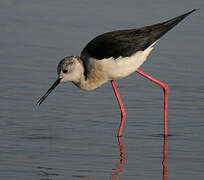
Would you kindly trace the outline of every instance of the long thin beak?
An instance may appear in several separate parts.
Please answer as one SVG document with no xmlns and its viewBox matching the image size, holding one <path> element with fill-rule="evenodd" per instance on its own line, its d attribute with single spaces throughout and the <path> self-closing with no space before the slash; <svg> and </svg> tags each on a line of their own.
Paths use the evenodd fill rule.
<svg viewBox="0 0 204 180">
<path fill-rule="evenodd" d="M 46 98 L 54 89 L 60 82 L 60 80 L 62 79 L 58 78 L 49 89 L 42 97 L 38 100 L 37 105 L 40 105 Z"/>
</svg>

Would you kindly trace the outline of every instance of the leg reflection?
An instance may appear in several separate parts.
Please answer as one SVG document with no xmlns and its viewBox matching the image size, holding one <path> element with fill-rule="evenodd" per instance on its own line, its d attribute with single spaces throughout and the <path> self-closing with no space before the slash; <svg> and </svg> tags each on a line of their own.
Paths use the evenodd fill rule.
<svg viewBox="0 0 204 180">
<path fill-rule="evenodd" d="M 167 161 L 167 153 L 166 149 L 167 141 L 167 136 L 164 136 L 163 149 L 163 159 L 162 163 L 163 167 L 163 180 L 167 180 L 167 167 L 166 163 Z"/>
<path fill-rule="evenodd" d="M 122 140 L 119 136 L 118 139 L 118 144 L 120 148 L 119 153 L 120 151 L 120 161 L 117 165 L 116 168 L 113 169 L 113 173 L 111 177 L 111 180 L 119 180 L 119 176 L 123 173 L 123 166 L 125 163 L 125 148 L 122 143 Z M 167 164 L 166 166 L 167 158 L 167 147 L 166 149 L 167 143 L 167 136 L 164 135 L 163 144 L 163 160 L 162 162 L 163 170 L 162 174 L 163 176 L 162 180 L 167 180 Z"/>
<path fill-rule="evenodd" d="M 120 161 L 117 165 L 116 168 L 113 169 L 114 172 L 113 173 L 111 177 L 111 180 L 118 180 L 119 178 L 119 174 L 120 176 L 123 172 L 123 164 L 125 164 L 125 154 L 124 150 L 125 148 L 122 144 L 122 140 L 119 136 L 118 138 L 118 144 L 120 148 L 119 153 L 120 151 Z"/>
</svg>

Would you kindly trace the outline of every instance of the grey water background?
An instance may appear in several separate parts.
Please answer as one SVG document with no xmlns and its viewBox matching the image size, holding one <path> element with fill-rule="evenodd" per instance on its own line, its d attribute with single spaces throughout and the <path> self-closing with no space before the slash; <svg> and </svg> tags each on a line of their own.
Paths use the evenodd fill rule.
<svg viewBox="0 0 204 180">
<path fill-rule="evenodd" d="M 169 135 L 167 139 L 167 179 L 182 180 L 200 179 L 204 178 L 204 90 L 204 64 L 203 53 L 204 27 L 203 23 L 204 15 L 204 0 L 195 1 L 175 0 L 134 1 L 108 0 L 97 1 L 93 0 L 76 1 L 32 0 L 0 0 L 0 75 L 1 79 L 0 88 L 0 179 L 8 180 L 25 179 L 45 180 L 84 179 L 117 179 L 124 180 L 147 179 L 156 180 L 164 178 L 162 165 L 163 154 L 163 92 L 161 88 L 136 73 L 124 79 L 116 81 L 119 90 L 128 114 L 123 133 L 122 141 L 125 155 L 125 163 L 117 170 L 121 159 L 116 135 L 120 120 L 120 112 L 110 84 L 106 84 L 94 91 L 86 92 L 76 88 L 72 83 L 60 84 L 39 108 L 35 105 L 36 101 L 50 86 L 56 79 L 56 67 L 58 63 L 64 56 L 73 55 L 78 55 L 87 42 L 97 35 L 109 31 L 120 29 L 135 28 L 161 22 L 186 12 L 194 8 L 201 8 L 191 15 L 169 32 L 159 41 L 141 69 L 169 85 L 168 131 Z"/>
</svg>

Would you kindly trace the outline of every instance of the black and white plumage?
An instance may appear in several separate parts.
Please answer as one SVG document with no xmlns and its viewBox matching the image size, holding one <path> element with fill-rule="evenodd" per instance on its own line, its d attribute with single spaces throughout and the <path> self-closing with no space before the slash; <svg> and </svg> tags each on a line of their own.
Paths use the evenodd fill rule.
<svg viewBox="0 0 204 180">
<path fill-rule="evenodd" d="M 127 57 L 132 55 L 133 54 L 138 51 L 143 51 L 151 45 L 167 32 L 171 29 L 187 16 L 193 12 L 195 11 L 195 9 L 187 13 L 162 23 L 157 24 L 140 28 L 136 29 L 122 30 L 105 33 L 96 37 L 88 43 L 82 51 L 81 55 L 86 54 L 90 56 L 99 60 L 112 57 L 115 59 L 121 56 L 123 57 Z"/>
<path fill-rule="evenodd" d="M 58 65 L 58 78 L 49 90 L 45 94 L 45 95 L 36 103 L 40 105 L 44 100 L 58 84 L 62 82 L 66 82 L 70 81 L 80 88 L 84 90 L 91 90 L 96 88 L 100 86 L 110 80 L 119 79 L 125 77 L 134 72 L 144 63 L 147 57 L 152 50 L 154 45 L 158 40 L 161 37 L 172 28 L 190 14 L 197 10 L 195 9 L 187 13 L 162 23 L 157 24 L 136 29 L 114 31 L 102 34 L 96 37 L 88 43 L 82 51 L 80 57 L 76 56 L 65 57 Z"/>
</svg>

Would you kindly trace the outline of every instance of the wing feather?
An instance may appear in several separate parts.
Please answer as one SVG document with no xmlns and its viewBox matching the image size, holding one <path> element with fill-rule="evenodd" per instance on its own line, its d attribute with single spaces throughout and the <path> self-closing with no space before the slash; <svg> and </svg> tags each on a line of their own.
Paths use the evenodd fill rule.
<svg viewBox="0 0 204 180">
<path fill-rule="evenodd" d="M 136 29 L 124 30 L 114 31 L 106 33 L 103 34 L 96 37 L 88 43 L 82 51 L 81 54 L 81 59 L 86 60 L 86 56 L 95 58 L 95 59 L 99 60 L 112 57 L 116 59 L 117 58 L 121 56 L 124 57 L 130 56 L 138 51 L 144 50 L 147 48 L 161 37 L 187 16 L 193 12 L 197 10 L 195 8 L 194 10 L 162 23 L 157 24 L 140 28 Z"/>
</svg>

